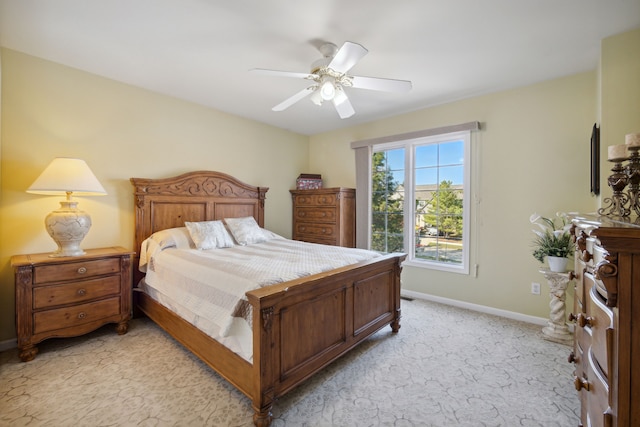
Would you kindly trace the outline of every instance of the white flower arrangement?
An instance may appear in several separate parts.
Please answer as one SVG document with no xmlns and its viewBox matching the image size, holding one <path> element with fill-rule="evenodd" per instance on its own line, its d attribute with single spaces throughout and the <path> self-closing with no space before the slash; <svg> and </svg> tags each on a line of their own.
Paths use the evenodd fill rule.
<svg viewBox="0 0 640 427">
<path fill-rule="evenodd" d="M 571 224 L 566 214 L 558 212 L 553 220 L 535 213 L 530 216 L 530 222 L 538 226 L 540 230 L 534 229 L 532 230 L 536 236 L 533 242 L 534 246 L 533 256 L 537 260 L 542 263 L 546 256 L 564 257 L 568 257 L 572 255 L 574 251 L 574 244 L 570 232 Z M 555 223 L 558 219 L 560 224 Z"/>
</svg>

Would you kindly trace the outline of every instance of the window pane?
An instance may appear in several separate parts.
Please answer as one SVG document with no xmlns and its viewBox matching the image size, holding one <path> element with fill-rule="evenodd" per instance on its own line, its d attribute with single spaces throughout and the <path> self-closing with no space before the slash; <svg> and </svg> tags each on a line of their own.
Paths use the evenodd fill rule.
<svg viewBox="0 0 640 427">
<path fill-rule="evenodd" d="M 461 187 L 463 183 L 464 175 L 464 166 L 461 165 L 457 166 L 447 166 L 438 168 L 440 182 L 445 181 L 450 181 L 451 183 Z"/>
<path fill-rule="evenodd" d="M 439 165 L 442 166 L 451 165 L 464 164 L 464 142 L 461 140 L 457 141 L 442 143 L 438 144 L 439 150 Z"/>
<path fill-rule="evenodd" d="M 414 183 L 415 209 L 414 213 L 415 239 L 414 258 L 437 262 L 458 264 L 462 263 L 463 212 L 464 158 L 464 140 L 426 144 L 414 147 Z"/>
<path fill-rule="evenodd" d="M 372 160 L 372 196 L 371 203 L 372 237 L 371 248 L 376 251 L 387 252 L 403 251 L 404 237 L 404 149 L 395 149 L 373 153 Z"/>
<path fill-rule="evenodd" d="M 431 144 L 429 145 L 424 145 L 416 147 L 415 154 L 415 167 L 418 168 L 433 167 L 437 166 L 438 162 L 438 144 Z"/>
</svg>

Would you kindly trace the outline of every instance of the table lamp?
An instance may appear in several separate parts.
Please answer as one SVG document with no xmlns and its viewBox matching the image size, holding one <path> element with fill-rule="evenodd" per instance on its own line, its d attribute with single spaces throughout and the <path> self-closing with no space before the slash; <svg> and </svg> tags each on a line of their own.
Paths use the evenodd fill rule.
<svg viewBox="0 0 640 427">
<path fill-rule="evenodd" d="M 80 244 L 88 232 L 91 226 L 90 216 L 77 208 L 78 202 L 72 199 L 72 195 L 85 196 L 107 195 L 107 193 L 90 169 L 84 160 L 73 158 L 62 158 L 55 158 L 28 189 L 27 193 L 46 195 L 66 195 L 66 200 L 60 202 L 60 209 L 52 211 L 45 219 L 45 225 L 48 232 L 59 248 L 49 256 L 53 257 L 82 256 L 85 252 L 80 248 Z"/>
</svg>

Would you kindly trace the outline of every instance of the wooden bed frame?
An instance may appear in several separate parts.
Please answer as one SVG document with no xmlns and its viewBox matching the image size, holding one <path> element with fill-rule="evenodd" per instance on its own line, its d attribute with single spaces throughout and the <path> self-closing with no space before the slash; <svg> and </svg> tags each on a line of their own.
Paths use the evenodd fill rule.
<svg viewBox="0 0 640 427">
<path fill-rule="evenodd" d="M 253 365 L 234 353 L 143 293 L 134 291 L 134 306 L 141 311 L 252 400 L 254 425 L 269 426 L 272 418 L 271 409 L 275 400 L 385 326 L 390 325 L 394 333 L 400 329 L 400 273 L 405 254 L 391 254 L 376 259 L 249 292 L 247 296 L 253 310 Z M 185 221 L 216 220 L 231 217 L 253 216 L 260 226 L 264 226 L 264 200 L 268 188 L 251 186 L 221 172 L 197 171 L 166 179 L 130 178 L 135 190 L 135 247 L 139 252 L 143 240 L 155 232 L 163 229 L 183 226 Z M 138 272 L 135 281 L 136 285 L 143 274 Z"/>
</svg>

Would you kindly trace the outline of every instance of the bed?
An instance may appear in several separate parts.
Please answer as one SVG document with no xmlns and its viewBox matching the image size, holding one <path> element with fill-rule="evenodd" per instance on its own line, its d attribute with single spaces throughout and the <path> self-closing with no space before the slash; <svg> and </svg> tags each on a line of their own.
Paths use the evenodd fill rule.
<svg viewBox="0 0 640 427">
<path fill-rule="evenodd" d="M 388 254 L 354 264 L 245 292 L 251 311 L 251 326 L 252 359 L 248 360 L 219 342 L 141 290 L 145 273 L 135 270 L 134 307 L 137 313 L 142 312 L 248 397 L 252 402 L 254 425 L 269 426 L 272 419 L 272 406 L 277 399 L 388 324 L 394 333 L 400 329 L 400 273 L 405 254 Z M 224 219 L 253 217 L 260 227 L 264 227 L 264 204 L 268 188 L 248 185 L 224 173 L 209 171 L 196 171 L 169 178 L 159 179 L 131 178 L 135 200 L 135 243 L 138 253 L 145 239 L 158 231 L 182 227 L 187 222 L 211 221 Z"/>
</svg>

